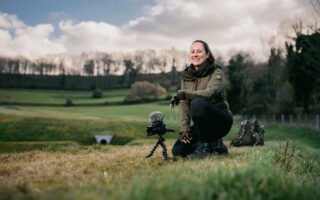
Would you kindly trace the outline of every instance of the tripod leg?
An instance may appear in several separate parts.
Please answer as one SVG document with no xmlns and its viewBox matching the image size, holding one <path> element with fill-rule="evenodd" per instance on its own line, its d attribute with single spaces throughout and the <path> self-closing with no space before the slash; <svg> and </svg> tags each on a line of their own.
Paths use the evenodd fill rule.
<svg viewBox="0 0 320 200">
<path fill-rule="evenodd" d="M 159 144 L 158 142 L 153 148 L 151 151 L 145 158 L 148 158 L 152 156 Z"/>
<path fill-rule="evenodd" d="M 160 144 L 163 149 L 163 156 L 165 160 L 168 160 L 167 149 L 165 144 L 161 142 Z"/>
</svg>

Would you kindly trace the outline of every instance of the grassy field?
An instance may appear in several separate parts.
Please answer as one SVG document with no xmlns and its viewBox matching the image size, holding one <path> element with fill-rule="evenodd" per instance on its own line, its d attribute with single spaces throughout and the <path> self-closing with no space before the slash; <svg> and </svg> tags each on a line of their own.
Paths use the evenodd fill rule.
<svg viewBox="0 0 320 200">
<path fill-rule="evenodd" d="M 0 102 L 6 102 L 10 103 L 12 102 L 30 104 L 47 104 L 58 105 L 65 104 L 66 99 L 72 99 L 75 104 L 103 104 L 106 102 L 112 103 L 113 102 L 119 102 L 123 101 L 124 97 L 128 90 L 122 89 L 120 90 L 104 91 L 104 97 L 99 99 L 92 98 L 92 91 L 74 91 L 52 90 L 43 90 L 21 89 L 0 89 Z"/>
<path fill-rule="evenodd" d="M 27 102 L 33 105 L 13 106 L 18 109 L 0 108 L 0 199 L 320 199 L 320 132 L 301 128 L 265 125 L 265 145 L 257 147 L 244 147 L 238 148 L 228 146 L 230 140 L 236 136 L 239 129 L 239 123 L 235 123 L 231 131 L 224 139 L 229 149 L 229 155 L 214 155 L 203 160 L 190 160 L 179 158 L 173 158 L 171 152 L 172 145 L 177 137 L 177 133 L 169 133 L 165 135 L 170 159 L 166 161 L 163 160 L 160 149 L 149 159 L 144 158 L 150 151 L 157 140 L 155 136 L 147 137 L 145 132 L 149 113 L 158 110 L 165 114 L 165 121 L 168 128 L 178 130 L 179 123 L 177 119 L 179 110 L 170 110 L 167 102 L 157 102 L 145 104 L 127 105 L 97 105 L 66 107 L 59 104 L 64 104 L 65 100 L 60 96 L 62 91 L 38 90 L 0 90 L 0 102 L 5 101 L 11 95 L 17 102 Z M 114 102 L 122 100 L 127 90 L 105 91 L 105 99 L 101 100 L 90 99 L 91 92 L 71 91 L 63 91 L 64 97 L 87 97 L 78 103 L 89 104 L 94 104 L 98 101 L 111 101 L 111 97 L 115 97 Z M 95 133 L 110 133 L 116 135 L 111 146 L 98 146 L 93 143 L 92 138 Z M 289 141 L 288 155 L 284 157 L 285 145 Z M 41 105 L 48 101 L 51 96 L 53 106 Z"/>
</svg>

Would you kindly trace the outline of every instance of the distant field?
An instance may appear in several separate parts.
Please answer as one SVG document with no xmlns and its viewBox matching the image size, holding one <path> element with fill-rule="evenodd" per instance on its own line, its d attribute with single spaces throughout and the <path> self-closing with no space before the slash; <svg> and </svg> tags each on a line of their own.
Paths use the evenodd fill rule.
<svg viewBox="0 0 320 200">
<path fill-rule="evenodd" d="M 49 90 L 18 90 L 0 90 L 0 103 L 9 98 L 4 96 L 9 94 L 18 102 L 34 104 L 41 104 L 51 98 L 52 105 L 34 105 L 14 106 L 15 110 L 0 107 L 0 199 L 187 199 L 319 199 L 320 193 L 320 131 L 291 127 L 282 127 L 275 125 L 265 125 L 265 132 L 266 145 L 262 147 L 245 147 L 237 148 L 229 146 L 230 140 L 236 137 L 239 127 L 239 123 L 235 123 L 231 131 L 224 139 L 230 151 L 229 155 L 224 156 L 214 155 L 201 161 L 172 158 L 171 149 L 177 137 L 177 133 L 169 133 L 165 135 L 170 159 L 164 162 L 159 148 L 150 160 L 143 157 L 150 152 L 157 139 L 157 136 L 147 137 L 146 132 L 149 113 L 158 110 L 165 114 L 165 121 L 168 128 L 178 130 L 179 124 L 179 109 L 170 110 L 167 101 L 132 105 L 102 105 L 104 101 L 121 101 L 128 90 L 105 91 L 105 99 L 96 100 L 91 98 L 91 92 L 83 91 L 64 91 L 64 97 L 60 96 L 59 91 Z M 93 143 L 92 138 L 95 133 L 111 133 L 115 135 L 111 146 L 98 146 Z M 77 103 L 89 104 L 93 105 L 68 107 L 63 106 L 66 97 L 72 97 Z M 289 140 L 288 154 L 285 159 L 285 143 Z M 98 100 L 101 105 L 95 105 Z"/>
<path fill-rule="evenodd" d="M 96 99 L 92 98 L 92 91 L 74 91 L 52 90 L 47 90 L 17 89 L 0 89 L 0 102 L 9 102 L 7 103 L 13 102 L 22 103 L 45 104 L 65 104 L 66 99 L 72 99 L 75 104 L 102 104 L 106 102 L 122 102 L 126 94 L 129 90 L 127 89 L 104 91 L 104 97 L 100 99 Z"/>
</svg>

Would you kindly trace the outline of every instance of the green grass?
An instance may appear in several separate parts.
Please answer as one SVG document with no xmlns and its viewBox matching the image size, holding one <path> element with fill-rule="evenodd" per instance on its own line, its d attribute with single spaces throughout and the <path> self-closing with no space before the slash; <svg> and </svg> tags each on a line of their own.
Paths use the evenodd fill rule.
<svg viewBox="0 0 320 200">
<path fill-rule="evenodd" d="M 108 90 L 104 91 L 104 97 L 99 99 L 92 98 L 92 91 L 68 91 L 58 90 L 22 89 L 0 89 L 0 102 L 6 102 L 10 103 L 11 102 L 31 104 L 47 104 L 58 105 L 65 104 L 66 99 L 72 99 L 75 104 L 104 104 L 106 101 L 110 103 L 115 102 L 122 102 L 124 99 L 124 97 L 129 90 L 127 89 L 112 90 Z"/>
<path fill-rule="evenodd" d="M 235 138 L 240 127 L 239 123 L 234 124 L 231 131 L 224 139 L 229 149 L 229 155 L 214 155 L 202 160 L 190 160 L 172 157 L 171 149 L 177 137 L 177 133 L 169 133 L 165 135 L 170 160 L 163 161 L 160 147 L 150 159 L 144 158 L 150 151 L 157 140 L 156 136 L 146 137 L 146 126 L 149 125 L 148 118 L 149 113 L 158 110 L 165 114 L 166 127 L 178 130 L 179 122 L 176 118 L 180 110 L 169 110 L 168 101 L 145 104 L 129 105 L 87 106 L 70 107 L 58 106 L 18 106 L 19 110 L 15 110 L 0 108 L 0 199 L 185 199 L 319 199 L 320 193 L 320 135 L 318 131 L 301 128 L 265 125 L 265 145 L 256 147 L 230 147 L 229 143 L 231 139 Z M 39 97 L 45 98 L 58 91 L 38 90 L 0 90 L 0 94 L 12 92 L 19 101 L 32 103 L 37 102 Z M 97 133 L 111 133 L 115 135 L 113 145 L 105 146 L 99 146 L 92 144 L 92 136 Z M 65 96 L 74 95 L 79 97 L 91 94 L 91 92 L 79 91 L 65 91 Z M 108 91 L 110 97 L 123 98 L 124 90 Z M 286 141 L 289 141 L 288 155 L 284 156 Z M 94 104 L 94 99 L 89 98 L 82 103 Z M 52 102 L 59 104 L 59 97 Z"/>
<path fill-rule="evenodd" d="M 25 152 L 37 150 L 44 151 L 56 151 L 67 148 L 76 148 L 80 145 L 71 141 L 60 141 L 62 142 L 56 141 L 52 141 L 54 142 L 0 142 L 0 153 L 9 153 L 7 152 L 16 153 Z"/>
</svg>

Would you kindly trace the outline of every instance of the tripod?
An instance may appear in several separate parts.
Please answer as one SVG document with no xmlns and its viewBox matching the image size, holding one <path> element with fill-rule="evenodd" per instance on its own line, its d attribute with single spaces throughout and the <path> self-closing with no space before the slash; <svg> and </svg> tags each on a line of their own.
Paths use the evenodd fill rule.
<svg viewBox="0 0 320 200">
<path fill-rule="evenodd" d="M 164 159 L 164 160 L 168 160 L 167 149 L 165 144 L 164 143 L 165 139 L 160 135 L 159 134 L 159 138 L 156 144 L 151 151 L 145 158 L 147 158 L 151 157 L 159 145 L 161 145 L 162 149 L 163 147 L 163 153 L 162 151 Z"/>
</svg>

